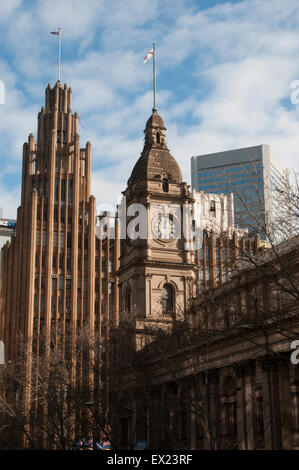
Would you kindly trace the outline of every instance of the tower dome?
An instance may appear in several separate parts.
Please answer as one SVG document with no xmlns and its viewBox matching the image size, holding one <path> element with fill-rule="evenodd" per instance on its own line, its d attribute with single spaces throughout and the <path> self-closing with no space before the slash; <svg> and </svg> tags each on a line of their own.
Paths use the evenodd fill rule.
<svg viewBox="0 0 299 470">
<path fill-rule="evenodd" d="M 128 183 L 135 183 L 139 181 L 158 179 L 163 177 L 174 183 L 182 183 L 182 177 L 179 165 L 171 154 L 167 147 L 166 140 L 166 128 L 163 120 L 154 108 L 152 114 L 148 120 L 144 131 L 145 135 L 145 141 L 143 150 L 140 157 L 134 167 Z"/>
</svg>

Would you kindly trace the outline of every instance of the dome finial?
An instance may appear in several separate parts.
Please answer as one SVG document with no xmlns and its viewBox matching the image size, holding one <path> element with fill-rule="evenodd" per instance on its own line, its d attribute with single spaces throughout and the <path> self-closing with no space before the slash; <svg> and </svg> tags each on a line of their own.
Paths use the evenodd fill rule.
<svg viewBox="0 0 299 470">
<path fill-rule="evenodd" d="M 128 184 L 133 184 L 141 181 L 161 179 L 162 175 L 167 175 L 166 178 L 171 182 L 178 183 L 182 183 L 182 175 L 178 164 L 168 150 L 166 140 L 166 128 L 162 117 L 158 114 L 157 109 L 154 108 L 151 115 L 146 123 L 144 148 L 140 157 L 136 163 L 129 179 Z"/>
</svg>

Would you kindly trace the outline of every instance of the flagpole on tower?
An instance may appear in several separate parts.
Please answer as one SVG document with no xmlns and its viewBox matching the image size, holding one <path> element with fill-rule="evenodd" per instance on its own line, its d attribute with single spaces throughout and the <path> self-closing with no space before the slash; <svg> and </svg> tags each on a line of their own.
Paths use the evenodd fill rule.
<svg viewBox="0 0 299 470">
<path fill-rule="evenodd" d="M 61 63 L 61 28 L 59 27 L 57 31 L 50 32 L 52 33 L 50 34 L 58 36 L 58 81 L 60 81 L 60 77 Z"/>
<path fill-rule="evenodd" d="M 58 57 L 59 55 L 58 60 L 58 81 L 60 81 L 60 77 L 61 61 L 61 29 L 60 27 L 58 28 L 59 34 L 59 46 Z"/>
<path fill-rule="evenodd" d="M 156 105 L 156 60 L 155 41 L 153 44 L 153 47 L 144 58 L 144 63 L 146 63 L 149 59 L 153 59 L 153 112 L 157 110 Z"/>
<path fill-rule="evenodd" d="M 157 110 L 156 105 L 156 58 L 155 45 L 155 41 L 153 44 L 153 111 Z"/>
</svg>

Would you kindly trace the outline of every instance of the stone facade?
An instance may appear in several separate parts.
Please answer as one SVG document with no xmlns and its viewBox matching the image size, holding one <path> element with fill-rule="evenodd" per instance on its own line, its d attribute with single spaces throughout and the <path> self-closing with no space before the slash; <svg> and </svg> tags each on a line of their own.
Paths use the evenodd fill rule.
<svg viewBox="0 0 299 470">
<path fill-rule="evenodd" d="M 202 293 L 195 301 L 184 322 L 174 324 L 168 334 L 158 334 L 133 359 L 137 365 L 139 355 L 140 365 L 128 382 L 125 372 L 117 387 L 117 419 L 114 437 L 120 447 L 126 449 L 139 440 L 147 440 L 149 449 L 237 449 L 242 450 L 265 449 L 298 449 L 298 366 L 291 363 L 291 340 L 299 336 L 298 315 L 298 303 L 292 281 L 298 282 L 298 248 L 289 244 L 279 255 L 282 263 L 288 262 L 288 275 L 282 273 L 278 283 L 269 281 L 269 263 L 276 270 L 277 257 L 261 253 L 261 264 L 259 268 L 248 267 L 235 274 L 232 280 L 223 285 Z"/>
</svg>

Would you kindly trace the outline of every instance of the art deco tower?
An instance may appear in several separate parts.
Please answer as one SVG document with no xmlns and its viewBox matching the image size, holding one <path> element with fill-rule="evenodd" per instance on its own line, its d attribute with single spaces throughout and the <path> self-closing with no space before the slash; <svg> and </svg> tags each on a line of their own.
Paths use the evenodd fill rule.
<svg viewBox="0 0 299 470">
<path fill-rule="evenodd" d="M 72 90 L 58 81 L 52 90 L 49 84 L 45 92 L 45 104 L 38 116 L 38 133 L 36 142 L 31 133 L 23 149 L 23 163 L 21 205 L 18 210 L 16 238 L 4 250 L 4 276 L 6 280 L 3 293 L 4 303 L 2 314 L 3 318 L 3 329 L 0 333 L 5 342 L 7 359 L 14 359 L 17 354 L 16 335 L 20 332 L 24 335 L 28 344 L 32 343 L 33 350 L 38 347 L 38 339 L 40 335 L 46 336 L 48 343 L 53 342 L 69 328 L 74 336 L 85 326 L 93 333 L 95 328 L 101 329 L 101 310 L 109 311 L 109 295 L 115 287 L 109 285 L 109 278 L 113 264 L 118 258 L 117 249 L 112 251 L 109 242 L 104 246 L 96 237 L 96 215 L 95 198 L 90 195 L 91 173 L 91 145 L 88 141 L 84 148 L 80 148 L 80 139 L 78 133 L 78 113 L 72 114 Z"/>
</svg>

